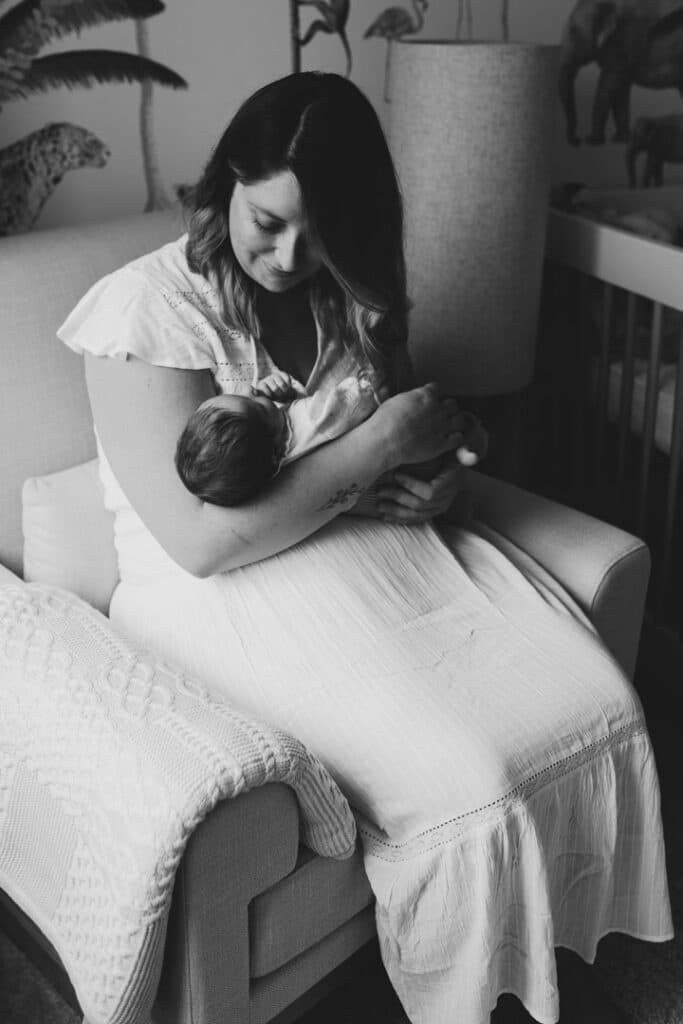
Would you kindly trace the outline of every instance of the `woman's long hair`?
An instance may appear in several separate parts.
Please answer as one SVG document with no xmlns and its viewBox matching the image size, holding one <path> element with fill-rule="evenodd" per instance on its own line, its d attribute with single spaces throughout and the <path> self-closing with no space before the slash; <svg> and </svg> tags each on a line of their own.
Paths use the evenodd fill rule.
<svg viewBox="0 0 683 1024">
<path fill-rule="evenodd" d="M 191 269 L 215 283 L 221 296 L 222 314 L 228 325 L 257 337 L 260 331 L 255 302 L 258 286 L 242 269 L 234 255 L 229 235 L 229 205 L 235 183 L 251 184 L 289 169 L 299 181 L 309 227 L 322 254 L 323 268 L 311 279 L 311 306 L 320 322 L 346 340 L 355 338 L 374 365 L 388 366 L 393 348 L 405 345 L 407 334 L 406 274 L 403 247 L 403 209 L 397 178 L 382 128 L 371 104 L 358 88 L 340 75 L 307 71 L 287 76 L 256 91 L 239 109 L 213 151 L 201 177 L 184 201 L 190 212 L 186 255 Z"/>
</svg>

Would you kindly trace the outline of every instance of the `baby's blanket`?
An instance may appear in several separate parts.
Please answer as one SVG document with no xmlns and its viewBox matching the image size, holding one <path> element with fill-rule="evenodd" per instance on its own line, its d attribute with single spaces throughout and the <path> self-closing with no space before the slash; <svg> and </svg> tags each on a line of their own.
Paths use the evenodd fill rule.
<svg viewBox="0 0 683 1024">
<path fill-rule="evenodd" d="M 166 924 L 175 872 L 192 831 L 219 801 L 271 781 L 285 782 L 294 788 L 302 814 L 302 839 L 318 853 L 344 859 L 354 851 L 356 825 L 347 802 L 321 763 L 293 738 L 242 715 L 223 700 L 118 637 L 105 617 L 65 590 L 38 584 L 0 585 L 0 885 L 35 922 L 57 950 L 68 972 L 85 1016 L 91 1024 L 129 1024 L 147 1022 L 159 980 Z"/>
</svg>

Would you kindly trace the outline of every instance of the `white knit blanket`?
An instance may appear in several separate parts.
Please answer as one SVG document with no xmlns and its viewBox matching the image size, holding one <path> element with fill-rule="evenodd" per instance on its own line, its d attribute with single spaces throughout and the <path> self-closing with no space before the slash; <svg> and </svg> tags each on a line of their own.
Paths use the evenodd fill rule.
<svg viewBox="0 0 683 1024">
<path fill-rule="evenodd" d="M 302 813 L 302 841 L 321 854 L 344 859 L 354 851 L 355 822 L 346 800 L 321 763 L 296 740 L 244 716 L 204 688 L 116 636 L 107 619 L 69 592 L 40 584 L 0 585 L 0 886 L 32 918 L 55 947 L 68 972 L 86 1018 L 93 1024 L 136 1024 L 148 1020 L 160 974 L 166 925 L 175 872 L 192 831 L 219 801 L 268 782 L 285 782 L 294 788 Z"/>
</svg>

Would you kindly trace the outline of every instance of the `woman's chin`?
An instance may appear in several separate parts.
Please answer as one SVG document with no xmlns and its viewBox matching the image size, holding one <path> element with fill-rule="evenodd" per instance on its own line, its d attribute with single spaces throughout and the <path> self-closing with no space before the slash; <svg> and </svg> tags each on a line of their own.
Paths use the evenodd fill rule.
<svg viewBox="0 0 683 1024">
<path fill-rule="evenodd" d="M 291 280 L 283 279 L 272 279 L 263 275 L 259 282 L 264 289 L 272 293 L 281 293 L 291 290 L 299 281 L 298 277 Z"/>
<path fill-rule="evenodd" d="M 270 292 L 277 293 L 288 291 L 303 283 L 311 276 L 312 271 L 299 271 L 288 273 L 276 270 L 270 267 L 267 263 L 263 263 L 258 269 L 258 275 L 256 279 L 261 286 Z"/>
</svg>

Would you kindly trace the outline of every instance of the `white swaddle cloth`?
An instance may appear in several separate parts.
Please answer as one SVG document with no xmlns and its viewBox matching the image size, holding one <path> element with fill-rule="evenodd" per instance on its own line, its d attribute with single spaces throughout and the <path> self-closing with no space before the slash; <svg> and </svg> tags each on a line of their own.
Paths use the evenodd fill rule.
<svg viewBox="0 0 683 1024">
<path fill-rule="evenodd" d="M 295 399 L 287 406 L 283 406 L 288 424 L 288 434 L 281 465 L 285 465 L 299 458 L 314 448 L 341 435 L 361 423 L 374 412 L 379 403 L 376 391 L 371 380 L 364 374 L 345 378 L 329 390 L 315 392 L 310 396 Z"/>
</svg>

